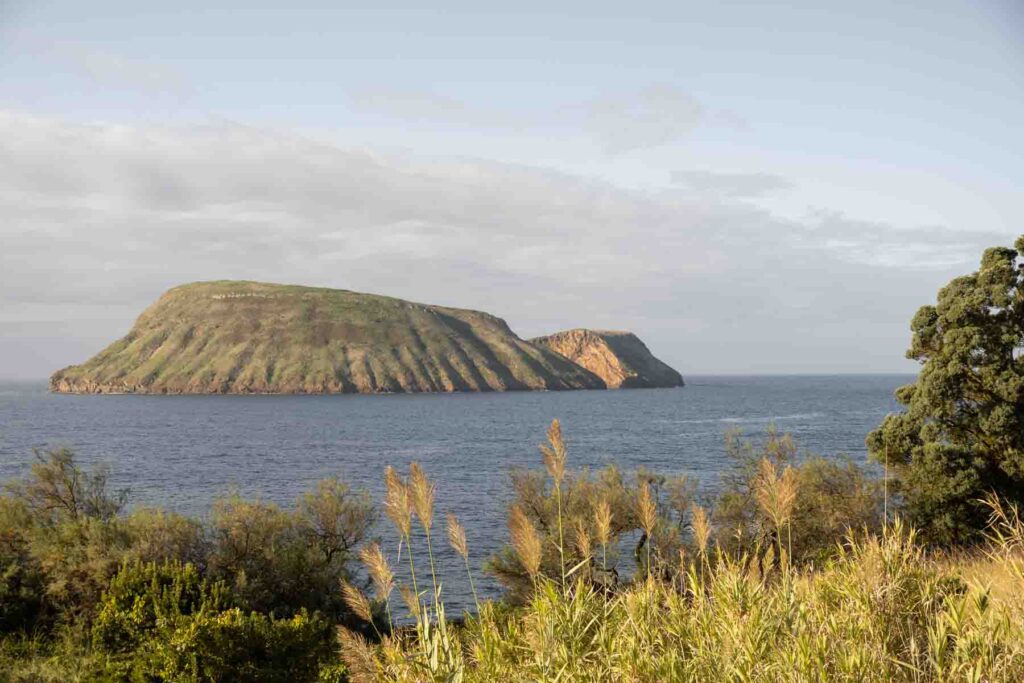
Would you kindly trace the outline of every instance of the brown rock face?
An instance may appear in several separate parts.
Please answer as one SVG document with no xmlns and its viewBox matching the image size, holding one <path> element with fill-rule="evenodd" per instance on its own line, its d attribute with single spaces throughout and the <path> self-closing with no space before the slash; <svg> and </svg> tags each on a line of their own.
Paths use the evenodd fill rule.
<svg viewBox="0 0 1024 683">
<path fill-rule="evenodd" d="M 529 340 L 534 344 L 544 347 L 561 355 L 601 378 L 609 388 L 683 387 L 683 378 L 678 372 L 652 355 L 644 343 L 631 332 L 578 329 L 573 329 Z"/>
</svg>

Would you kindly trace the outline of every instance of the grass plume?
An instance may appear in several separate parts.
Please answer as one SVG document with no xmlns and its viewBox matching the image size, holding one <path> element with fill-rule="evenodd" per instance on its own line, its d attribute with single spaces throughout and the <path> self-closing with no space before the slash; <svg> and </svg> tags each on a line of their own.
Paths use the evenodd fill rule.
<svg viewBox="0 0 1024 683">
<path fill-rule="evenodd" d="M 508 523 L 512 544 L 519 560 L 531 578 L 536 579 L 539 572 L 542 560 L 542 544 L 541 539 L 534 526 L 520 506 L 514 505 L 510 510 Z"/>
</svg>

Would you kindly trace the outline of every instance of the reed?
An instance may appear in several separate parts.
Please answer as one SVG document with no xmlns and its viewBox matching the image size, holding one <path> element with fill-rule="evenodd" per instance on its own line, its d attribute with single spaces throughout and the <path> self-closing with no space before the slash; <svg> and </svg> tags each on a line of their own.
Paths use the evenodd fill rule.
<svg viewBox="0 0 1024 683">
<path fill-rule="evenodd" d="M 372 646 L 355 634 L 342 631 L 338 637 L 353 681 L 458 681 L 462 683 L 493 681 L 752 681 L 846 681 L 914 683 L 957 681 L 1016 683 L 1024 678 L 1024 524 L 1016 510 L 991 500 L 992 520 L 988 554 L 926 555 L 913 532 L 897 518 L 877 535 L 852 535 L 841 542 L 832 561 L 809 570 L 783 562 L 778 580 L 768 582 L 748 571 L 744 557 L 712 550 L 713 534 L 707 511 L 696 504 L 689 508 L 689 522 L 701 572 L 679 549 L 679 583 L 651 572 L 608 594 L 572 571 L 560 581 L 541 577 L 544 543 L 526 511 L 517 504 L 509 509 L 509 529 L 513 550 L 534 585 L 527 604 L 513 610 L 483 603 L 458 632 L 448 626 L 439 596 L 435 605 L 436 623 L 421 613 L 414 635 L 398 634 Z M 761 512 L 777 531 L 791 525 L 798 488 L 793 473 L 762 461 L 755 494 Z M 598 499 L 588 517 L 571 517 L 574 549 L 588 560 L 594 540 L 604 547 L 612 542 L 612 514 L 609 502 Z M 641 485 L 634 502 L 641 528 L 649 535 L 659 532 L 657 501 L 648 484 Z M 464 559 L 469 555 L 465 531 L 456 518 L 448 517 L 449 543 Z M 983 562 L 1002 570 L 1000 591 L 994 593 L 990 581 L 972 579 Z M 346 597 L 359 614 L 370 606 L 354 587 Z M 417 599 L 404 585 L 398 588 L 409 603 Z"/>
<path fill-rule="evenodd" d="M 370 624 L 379 638 L 383 637 L 377 626 L 376 621 L 373 616 L 372 606 L 368 597 L 360 590 L 348 581 L 341 580 L 341 591 L 343 600 L 352 612 L 361 619 Z"/>
<path fill-rule="evenodd" d="M 449 513 L 447 517 L 447 528 L 449 543 L 456 553 L 462 557 L 464 562 L 474 602 L 478 612 L 480 611 L 480 603 L 478 598 L 472 573 L 469 563 L 469 549 L 465 531 L 458 519 L 454 514 Z"/>
<path fill-rule="evenodd" d="M 788 553 L 783 553 L 782 538 L 783 528 L 789 526 L 797 494 L 797 481 L 795 471 L 787 464 L 781 475 L 777 475 L 777 469 L 773 461 L 767 457 L 761 459 L 755 490 L 755 496 L 762 510 L 772 523 L 780 560 L 785 556 L 787 562 L 792 554 L 792 530 L 788 527 Z"/>
<path fill-rule="evenodd" d="M 514 504 L 510 509 L 508 525 L 513 547 L 520 562 L 535 583 L 539 573 L 542 560 L 542 541 L 536 529 L 521 507 Z"/>
<path fill-rule="evenodd" d="M 566 567 L 564 553 L 564 533 L 562 517 L 562 483 L 565 476 L 566 468 L 567 452 L 559 420 L 554 419 L 547 432 L 548 443 L 539 445 L 547 471 L 553 482 L 557 512 L 558 546 L 561 581 L 564 585 L 566 578 Z"/>
<path fill-rule="evenodd" d="M 610 504 L 607 499 L 601 499 L 596 504 L 594 510 L 595 535 L 596 539 L 602 546 L 602 569 L 607 571 L 607 551 L 608 545 L 611 539 L 613 515 Z"/>
<path fill-rule="evenodd" d="M 653 536 L 655 528 L 657 524 L 657 511 L 656 504 L 652 495 L 649 483 L 645 482 L 641 484 L 637 500 L 637 514 L 642 528 L 646 536 L 646 551 L 647 555 L 646 570 L 649 575 L 652 571 L 651 564 L 651 547 L 653 543 Z"/>
<path fill-rule="evenodd" d="M 434 601 L 436 604 L 439 599 L 439 591 L 433 551 L 431 534 L 435 496 L 435 486 L 430 482 L 422 468 L 418 463 L 414 462 L 410 464 L 409 481 L 409 489 L 412 505 L 420 522 L 425 534 L 430 568 Z"/>
<path fill-rule="evenodd" d="M 360 558 L 367 570 L 375 587 L 377 599 L 384 602 L 388 618 L 388 624 L 389 630 L 393 630 L 393 621 L 390 604 L 390 597 L 395 587 L 394 574 L 381 547 L 375 542 L 359 551 Z"/>
</svg>

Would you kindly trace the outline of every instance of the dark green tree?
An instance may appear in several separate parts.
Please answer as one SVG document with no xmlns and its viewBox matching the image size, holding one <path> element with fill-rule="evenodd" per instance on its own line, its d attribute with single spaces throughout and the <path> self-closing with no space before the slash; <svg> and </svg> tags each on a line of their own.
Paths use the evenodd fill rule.
<svg viewBox="0 0 1024 683">
<path fill-rule="evenodd" d="M 871 456 L 894 467 L 895 483 L 907 517 L 932 543 L 947 544 L 974 541 L 985 527 L 988 510 L 979 500 L 992 492 L 1008 503 L 1024 504 L 1024 267 L 1024 235 L 1016 240 L 1015 249 L 1000 247 L 985 250 L 979 271 L 953 280 L 939 291 L 936 305 L 922 306 L 911 322 L 912 342 L 906 356 L 923 364 L 915 383 L 898 388 L 896 398 L 907 407 L 905 412 L 889 416 L 866 440 Z"/>
</svg>

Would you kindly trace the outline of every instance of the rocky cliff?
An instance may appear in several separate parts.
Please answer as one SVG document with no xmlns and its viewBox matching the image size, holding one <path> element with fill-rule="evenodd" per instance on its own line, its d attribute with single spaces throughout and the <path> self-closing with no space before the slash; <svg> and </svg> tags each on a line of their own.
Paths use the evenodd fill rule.
<svg viewBox="0 0 1024 683">
<path fill-rule="evenodd" d="M 50 388 L 55 392 L 176 394 L 219 393 L 356 393 L 590 389 L 606 387 L 597 375 L 557 353 L 517 337 L 503 320 L 483 312 L 420 304 L 387 297 L 340 290 L 248 282 L 220 281 L 185 285 L 170 290 L 140 316 L 129 333 L 86 362 L 60 370 L 51 377 Z"/>
<path fill-rule="evenodd" d="M 551 350 L 600 377 L 609 388 L 675 387 L 684 385 L 682 376 L 675 370 L 655 357 L 637 336 L 629 332 L 580 329 L 573 329 L 529 340 L 534 344 Z"/>
</svg>

